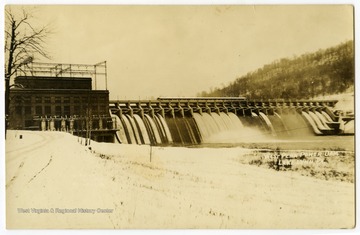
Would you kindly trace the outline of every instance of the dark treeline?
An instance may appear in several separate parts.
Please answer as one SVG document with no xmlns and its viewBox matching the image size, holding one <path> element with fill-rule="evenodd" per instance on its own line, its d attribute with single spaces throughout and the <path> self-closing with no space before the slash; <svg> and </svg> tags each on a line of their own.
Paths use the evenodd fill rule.
<svg viewBox="0 0 360 235">
<path fill-rule="evenodd" d="M 341 93 L 354 88 L 354 54 L 353 41 L 348 41 L 337 46 L 326 49 L 321 49 L 314 53 L 308 53 L 291 58 L 285 58 L 277 60 L 239 78 L 225 87 L 212 89 L 208 92 L 204 91 L 197 95 L 206 97 L 215 96 L 220 96 L 231 97 L 244 96 L 250 99 L 308 99 L 315 96 Z"/>
</svg>

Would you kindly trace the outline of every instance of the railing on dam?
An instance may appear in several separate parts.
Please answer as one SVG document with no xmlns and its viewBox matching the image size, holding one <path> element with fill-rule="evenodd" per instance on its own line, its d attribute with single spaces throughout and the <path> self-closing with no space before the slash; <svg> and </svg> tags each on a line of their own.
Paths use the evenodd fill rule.
<svg viewBox="0 0 360 235">
<path fill-rule="evenodd" d="M 181 97 L 162 97 L 155 100 L 110 100 L 109 104 L 111 110 L 132 115 L 135 113 L 143 117 L 145 113 L 152 116 L 157 113 L 161 114 L 164 117 L 179 117 L 192 116 L 194 112 L 199 113 L 224 112 L 226 113 L 231 112 L 235 114 L 244 116 L 248 115 L 251 116 L 251 111 L 256 113 L 260 111 L 267 113 L 276 111 L 281 113 L 291 110 L 298 110 L 298 112 L 305 110 L 325 110 L 330 107 L 334 107 L 338 100 L 304 100 L 288 101 L 284 100 L 252 101 L 247 100 L 243 97 L 212 97 L 208 98 L 202 97 L 187 98 Z"/>
<path fill-rule="evenodd" d="M 118 126 L 117 138 L 120 143 L 145 144 L 167 144 L 171 143 L 190 144 L 226 142 L 238 141 L 254 136 L 258 138 L 263 136 L 280 137 L 315 135 L 343 134 L 345 129 L 342 121 L 332 110 L 337 102 L 336 100 L 304 100 L 288 101 L 284 100 L 252 101 L 248 100 L 243 97 L 214 97 L 208 98 L 202 97 L 196 98 L 162 97 L 155 100 L 110 100 L 110 111 Z"/>
</svg>

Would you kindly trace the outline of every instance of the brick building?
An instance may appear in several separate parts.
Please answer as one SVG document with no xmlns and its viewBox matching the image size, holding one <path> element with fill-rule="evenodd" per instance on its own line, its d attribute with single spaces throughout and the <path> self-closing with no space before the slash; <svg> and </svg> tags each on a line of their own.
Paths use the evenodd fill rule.
<svg viewBox="0 0 360 235">
<path fill-rule="evenodd" d="M 66 131 L 80 136 L 84 136 L 91 131 L 91 138 L 97 141 L 113 142 L 116 129 L 115 123 L 109 113 L 109 92 L 107 89 L 101 90 L 92 90 L 92 77 L 88 76 L 75 76 L 80 73 L 87 75 L 99 76 L 94 70 L 80 69 L 86 65 L 72 65 L 72 69 L 66 69 L 66 73 L 62 69 L 58 71 L 49 70 L 47 75 L 45 72 L 47 68 L 51 68 L 50 64 L 43 66 L 37 64 L 37 68 L 43 68 L 39 76 L 36 69 L 31 70 L 31 75 L 25 74 L 16 77 L 10 90 L 9 117 L 8 129 L 17 129 L 51 131 Z"/>
</svg>

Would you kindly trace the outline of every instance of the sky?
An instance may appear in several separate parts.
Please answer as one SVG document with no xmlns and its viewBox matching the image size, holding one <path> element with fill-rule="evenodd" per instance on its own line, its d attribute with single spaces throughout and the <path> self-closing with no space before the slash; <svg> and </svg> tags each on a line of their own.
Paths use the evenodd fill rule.
<svg viewBox="0 0 360 235">
<path fill-rule="evenodd" d="M 46 42 L 46 47 L 51 56 L 51 61 L 35 56 L 35 61 L 42 62 L 88 64 L 95 64 L 102 61 L 107 61 L 108 88 L 110 92 L 110 99 L 152 99 L 161 96 L 195 96 L 202 91 L 208 91 L 212 88 L 225 86 L 239 77 L 275 60 L 287 57 L 297 56 L 307 52 L 313 52 L 321 48 L 326 48 L 353 39 L 353 8 L 349 5 L 266 5 L 186 6 L 150 6 L 98 5 L 94 6 L 78 5 L 38 5 L 25 7 L 25 9 L 34 13 L 33 25 L 38 26 L 49 25 L 53 32 Z M 101 88 L 100 80 L 98 87 Z"/>
</svg>

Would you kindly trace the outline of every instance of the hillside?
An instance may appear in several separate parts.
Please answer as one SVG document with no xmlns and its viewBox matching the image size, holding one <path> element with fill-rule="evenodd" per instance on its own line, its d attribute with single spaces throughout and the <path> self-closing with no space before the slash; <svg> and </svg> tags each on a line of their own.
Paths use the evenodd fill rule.
<svg viewBox="0 0 360 235">
<path fill-rule="evenodd" d="M 308 99 L 320 95 L 327 95 L 340 93 L 354 89 L 354 50 L 353 41 L 348 41 L 337 46 L 326 49 L 321 49 L 313 53 L 307 53 L 300 56 L 295 56 L 292 58 L 284 58 L 277 60 L 243 76 L 238 78 L 225 87 L 212 89 L 208 92 L 204 91 L 197 95 L 206 97 L 213 96 L 245 96 L 250 99 L 275 99 L 279 98 L 288 99 Z"/>
</svg>

